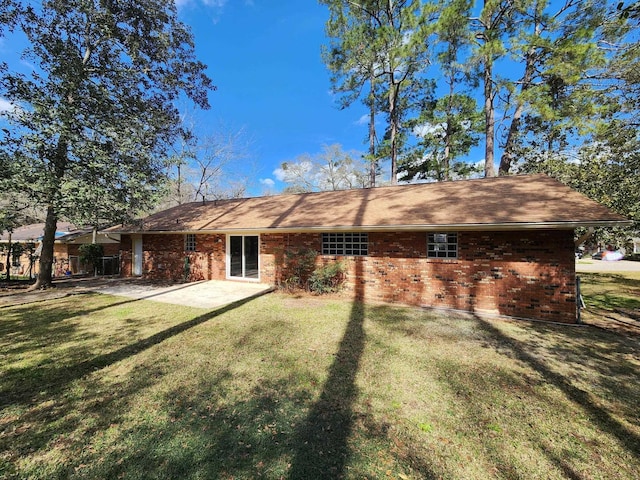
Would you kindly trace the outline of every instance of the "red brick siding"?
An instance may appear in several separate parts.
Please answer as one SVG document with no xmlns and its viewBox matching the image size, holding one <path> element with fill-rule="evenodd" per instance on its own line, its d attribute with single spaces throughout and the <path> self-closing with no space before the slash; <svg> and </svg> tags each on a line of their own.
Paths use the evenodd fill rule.
<svg viewBox="0 0 640 480">
<path fill-rule="evenodd" d="M 426 256 L 426 232 L 369 233 L 369 255 L 365 257 L 338 257 L 321 255 L 318 259 L 322 264 L 338 259 L 348 262 L 348 270 L 345 288 L 357 298 L 474 311 L 484 311 L 514 316 L 564 322 L 574 322 L 576 305 L 575 288 L 575 266 L 572 231 L 545 231 L 534 230 L 514 232 L 458 232 L 459 252 L 456 260 L 430 259 Z M 261 235 L 262 282 L 278 283 L 282 271 L 283 245 L 292 248 L 309 247 L 321 251 L 320 234 Z"/>
<path fill-rule="evenodd" d="M 151 279 L 174 281 L 182 281 L 185 277 L 185 257 L 189 257 L 189 266 L 188 281 L 195 281 L 225 278 L 225 235 L 196 235 L 196 251 L 186 252 L 184 248 L 184 234 L 149 234 L 143 236 L 143 276 Z M 132 244 L 131 237 L 127 235 L 122 235 L 122 260 L 121 271 L 124 276 L 132 276 Z"/>
<path fill-rule="evenodd" d="M 458 232 L 458 259 L 427 259 L 427 234 L 423 232 L 369 233 L 369 255 L 364 257 L 342 257 L 319 255 L 316 263 L 321 264 L 339 259 L 348 263 L 345 290 L 356 298 L 427 306 L 491 312 L 519 317 L 574 323 L 576 306 L 575 287 L 575 262 L 573 254 L 573 232 L 569 230 L 533 230 L 506 232 Z M 143 235 L 144 275 L 152 278 L 182 281 L 184 274 L 184 235 Z M 318 232 L 302 234 L 261 234 L 260 239 L 260 279 L 262 283 L 278 284 L 286 277 L 283 268 L 285 250 L 305 247 L 321 251 L 321 236 Z M 225 279 L 225 235 L 196 235 L 197 252 L 188 254 L 191 260 L 191 280 Z M 127 236 L 122 236 L 123 274 L 131 275 L 131 242 Z"/>
</svg>

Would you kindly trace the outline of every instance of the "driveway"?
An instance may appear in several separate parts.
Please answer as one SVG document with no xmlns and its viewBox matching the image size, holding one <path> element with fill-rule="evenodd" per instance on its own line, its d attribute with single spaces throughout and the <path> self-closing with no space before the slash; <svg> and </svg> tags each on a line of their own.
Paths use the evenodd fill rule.
<svg viewBox="0 0 640 480">
<path fill-rule="evenodd" d="M 149 283 L 118 282 L 90 287 L 90 290 L 100 293 L 137 299 L 141 299 L 207 309 L 214 308 L 241 300 L 262 295 L 275 289 L 269 285 L 256 283 L 212 280 L 163 286 L 159 286 Z"/>
<path fill-rule="evenodd" d="M 604 273 L 627 272 L 640 272 L 640 262 L 622 260 L 618 261 L 607 261 L 584 259 L 576 262 L 576 273 Z"/>
</svg>

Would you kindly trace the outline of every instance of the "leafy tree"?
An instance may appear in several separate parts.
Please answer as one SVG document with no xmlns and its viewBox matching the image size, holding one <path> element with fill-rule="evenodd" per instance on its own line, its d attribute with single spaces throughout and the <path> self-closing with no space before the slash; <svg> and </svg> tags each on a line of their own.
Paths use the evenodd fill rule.
<svg viewBox="0 0 640 480">
<path fill-rule="evenodd" d="M 446 180 L 468 176 L 475 172 L 475 167 L 455 159 L 468 154 L 471 148 L 478 144 L 483 127 L 482 116 L 477 109 L 476 101 L 468 93 L 469 79 L 467 70 L 461 62 L 470 45 L 468 20 L 471 4 L 469 0 L 453 0 L 441 8 L 433 40 L 435 55 L 442 77 L 440 98 L 433 99 L 426 93 L 422 93 L 421 111 L 419 116 L 411 122 L 413 133 L 418 139 L 418 144 L 412 155 L 407 157 L 400 168 L 410 179 L 427 179 Z"/>
<path fill-rule="evenodd" d="M 370 163 L 369 176 L 371 186 L 375 186 L 378 169 L 376 123 L 377 113 L 376 90 L 379 83 L 379 65 L 383 62 L 380 54 L 374 46 L 375 24 L 373 17 L 363 8 L 343 0 L 321 0 L 321 3 L 329 6 L 330 16 L 326 23 L 326 31 L 330 43 L 322 49 L 323 59 L 332 75 L 331 82 L 334 91 L 340 94 L 340 107 L 345 108 L 361 97 L 369 111 L 369 119 L 368 140 L 369 148 L 367 159 Z"/>
<path fill-rule="evenodd" d="M 433 179 L 439 181 L 467 178 L 472 175 L 479 173 L 476 166 L 463 161 L 455 161 L 458 157 L 468 154 L 472 146 L 476 146 L 479 140 L 478 131 L 483 127 L 481 115 L 477 110 L 475 100 L 466 95 L 450 93 L 436 101 L 431 109 L 423 111 L 413 132 L 418 138 L 418 145 L 413 154 L 405 159 L 401 169 L 408 179 Z"/>
<path fill-rule="evenodd" d="M 93 269 L 95 275 L 97 275 L 99 266 L 101 260 L 104 255 L 104 248 L 102 244 L 94 243 L 89 244 L 84 244 L 79 247 L 79 258 L 80 262 L 86 264 L 90 265 Z"/>
<path fill-rule="evenodd" d="M 496 62 L 506 55 L 505 37 L 509 36 L 513 29 L 513 17 L 515 13 L 514 2 L 510 0 L 483 0 L 483 5 L 479 16 L 472 19 L 472 28 L 475 34 L 476 47 L 472 62 L 478 65 L 483 91 L 484 110 L 485 122 L 485 177 L 495 176 L 494 160 L 495 156 L 496 104 L 499 91 L 499 84 L 495 70 Z"/>
<path fill-rule="evenodd" d="M 434 9 L 432 3 L 415 0 L 366 0 L 359 2 L 344 0 L 322 1 L 329 7 L 331 14 L 327 31 L 333 40 L 329 64 L 330 68 L 344 79 L 342 89 L 353 94 L 346 99 L 359 97 L 363 84 L 369 81 L 370 86 L 367 103 L 371 110 L 376 105 L 384 105 L 387 115 L 386 148 L 391 164 L 391 184 L 397 183 L 397 175 L 399 155 L 402 148 L 402 118 L 407 115 L 405 111 L 413 105 L 407 100 L 411 94 L 408 87 L 417 83 L 429 59 L 426 39 L 431 31 Z M 370 114 L 370 157 L 375 133 L 373 125 L 374 114 Z M 385 98 L 381 104 L 378 92 Z M 380 151 L 373 155 L 379 159 Z M 383 80 L 377 85 L 374 79 Z M 379 89 L 380 84 L 385 88 Z"/>
<path fill-rule="evenodd" d="M 546 45 L 536 69 L 537 80 L 522 96 L 527 106 L 513 155 L 520 161 L 511 163 L 512 170 L 520 172 L 545 172 L 636 222 L 630 229 L 596 230 L 596 238 L 603 243 L 615 243 L 616 239 L 637 235 L 640 227 L 640 134 L 637 120 L 640 114 L 638 65 L 640 53 L 637 38 L 637 22 L 630 16 L 616 15 L 615 6 L 583 2 L 565 2 L 573 8 L 565 11 L 566 17 L 556 16 L 553 21 L 545 22 L 547 28 L 555 27 L 556 33 L 541 44 Z"/>
<path fill-rule="evenodd" d="M 551 5 L 556 9 L 551 9 L 547 1 L 536 0 L 522 6 L 521 19 L 510 43 L 510 54 L 524 66 L 522 76 L 516 81 L 511 80 L 507 85 L 508 100 L 507 105 L 511 110 L 500 166 L 500 174 L 508 174 L 528 133 L 539 149 L 556 151 L 567 147 L 575 133 L 583 134 L 589 129 L 588 124 L 599 120 L 603 110 L 593 100 L 597 95 L 594 91 L 593 73 L 604 64 L 604 55 L 598 44 L 604 39 L 602 26 L 606 17 L 606 5 L 602 3 L 568 0 Z"/>
<path fill-rule="evenodd" d="M 57 219 L 63 215 L 78 223 L 95 225 L 100 221 L 122 221 L 156 203 L 166 181 L 164 160 L 180 129 L 180 119 L 174 102 L 184 94 L 201 108 L 208 108 L 208 92 L 213 88 L 202 63 L 195 58 L 192 34 L 187 27 L 178 21 L 175 3 L 156 0 L 71 0 L 19 1 L 7 0 L 0 4 L 0 16 L 4 21 L 5 32 L 24 35 L 29 46 L 22 55 L 36 66 L 27 74 L 12 70 L 5 64 L 0 72 L 0 93 L 20 108 L 5 113 L 12 129 L 3 131 L 0 141 L 5 159 L 15 166 L 13 181 L 14 187 L 28 193 L 32 201 L 46 208 L 47 212 L 37 288 L 50 285 L 54 237 Z"/>
</svg>

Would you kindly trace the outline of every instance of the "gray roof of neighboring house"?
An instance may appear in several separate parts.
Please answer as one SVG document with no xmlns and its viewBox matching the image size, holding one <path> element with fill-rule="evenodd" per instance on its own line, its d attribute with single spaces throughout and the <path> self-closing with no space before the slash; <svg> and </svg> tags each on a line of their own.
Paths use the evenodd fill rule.
<svg viewBox="0 0 640 480">
<path fill-rule="evenodd" d="M 62 221 L 58 221 L 55 237 L 56 241 L 66 243 L 87 243 L 92 241 L 92 228 L 77 228 L 73 223 Z M 39 242 L 44 234 L 44 223 L 38 223 L 23 226 L 15 229 L 11 235 L 11 242 Z M 97 239 L 97 243 L 119 243 L 119 236 L 113 235 L 98 234 Z M 0 242 L 8 242 L 9 238 L 9 232 L 4 232 L 0 237 Z"/>
<path fill-rule="evenodd" d="M 16 228 L 11 234 L 11 238 L 12 242 L 37 242 L 44 235 L 44 223 L 38 223 L 36 224 L 31 224 Z M 60 221 L 57 223 L 56 238 L 78 230 L 73 224 L 69 222 Z M 9 237 L 9 233 L 4 231 L 0 237 L 0 241 L 8 241 Z"/>
</svg>

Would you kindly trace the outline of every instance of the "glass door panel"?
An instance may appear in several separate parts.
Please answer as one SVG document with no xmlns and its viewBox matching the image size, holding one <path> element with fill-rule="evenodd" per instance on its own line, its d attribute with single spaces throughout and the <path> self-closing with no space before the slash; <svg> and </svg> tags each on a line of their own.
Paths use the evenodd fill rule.
<svg viewBox="0 0 640 480">
<path fill-rule="evenodd" d="M 239 236 L 230 236 L 230 251 L 229 260 L 230 264 L 229 268 L 230 276 L 233 277 L 242 277 L 243 275 L 242 261 L 243 253 L 243 237 Z"/>
<path fill-rule="evenodd" d="M 244 239 L 244 253 L 245 265 L 244 276 L 248 278 L 253 278 L 255 279 L 259 278 L 258 255 L 258 236 L 246 236 Z"/>
<path fill-rule="evenodd" d="M 233 277 L 259 279 L 259 236 L 244 236 L 238 235 L 229 237 L 229 253 L 228 257 L 229 267 L 229 276 Z"/>
</svg>

